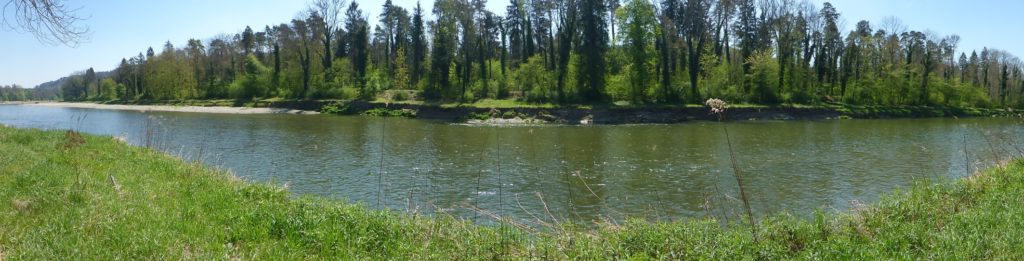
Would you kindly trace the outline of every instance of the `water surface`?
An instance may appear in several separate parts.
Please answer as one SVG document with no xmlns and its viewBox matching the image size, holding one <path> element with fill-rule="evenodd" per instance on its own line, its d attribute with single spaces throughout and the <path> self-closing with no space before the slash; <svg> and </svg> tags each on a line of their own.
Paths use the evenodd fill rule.
<svg viewBox="0 0 1024 261">
<path fill-rule="evenodd" d="M 471 126 L 418 120 L 316 115 L 239 115 L 119 111 L 11 105 L 0 106 L 0 124 L 43 129 L 77 129 L 89 133 L 124 137 L 133 144 L 147 145 L 227 169 L 248 180 L 286 184 L 294 193 L 324 196 L 379 207 L 422 213 L 443 212 L 488 224 L 494 215 L 506 216 L 527 224 L 556 220 L 589 223 L 633 217 L 662 220 L 713 215 L 735 217 L 741 208 L 724 128 L 728 130 L 737 163 L 757 215 L 784 211 L 802 216 L 816 209 L 846 211 L 855 202 L 871 203 L 885 194 L 921 181 L 962 177 L 993 162 L 992 158 L 1020 155 L 1019 147 L 1013 145 L 1024 137 L 1019 119 L 926 119 L 738 122 L 730 123 L 700 122 L 672 125 L 573 126 L 531 126 L 511 127 Z"/>
</svg>

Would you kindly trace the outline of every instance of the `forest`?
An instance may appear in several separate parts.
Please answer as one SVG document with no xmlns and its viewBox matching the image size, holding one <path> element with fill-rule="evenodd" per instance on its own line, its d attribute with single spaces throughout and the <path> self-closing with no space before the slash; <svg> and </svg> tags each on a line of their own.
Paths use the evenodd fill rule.
<svg viewBox="0 0 1024 261">
<path fill-rule="evenodd" d="M 182 47 L 168 43 L 121 60 L 116 69 L 106 76 L 89 69 L 64 81 L 60 95 L 65 100 L 97 100 L 154 101 L 200 99 L 257 99 L 422 100 L 430 102 L 469 103 L 485 99 L 504 99 L 530 103 L 573 104 L 628 104 L 635 105 L 697 103 L 712 96 L 734 103 L 773 104 L 817 104 L 825 102 L 870 105 L 920 105 L 970 107 L 1024 107 L 1024 76 L 1020 59 L 999 49 L 959 50 L 960 37 L 910 29 L 893 16 L 875 24 L 863 20 L 848 26 L 837 7 L 827 2 L 820 7 L 808 1 L 782 0 L 573 0 L 511 0 L 503 14 L 486 9 L 486 0 L 437 0 L 432 7 L 401 7 L 385 1 L 376 21 L 353 0 L 313 0 L 304 14 L 286 23 L 254 28 L 247 26 L 236 34 L 223 34 L 207 40 L 189 39 Z"/>
<path fill-rule="evenodd" d="M 32 97 L 30 89 L 26 89 L 22 87 L 17 85 L 12 85 L 8 86 L 4 85 L 0 87 L 0 101 L 24 101 L 28 100 Z"/>
<path fill-rule="evenodd" d="M 59 98 L 61 89 L 59 85 L 55 86 L 46 86 L 46 83 L 35 88 L 25 88 L 16 84 L 14 85 L 0 85 L 0 102 L 19 101 L 28 101 L 51 100 Z"/>
</svg>

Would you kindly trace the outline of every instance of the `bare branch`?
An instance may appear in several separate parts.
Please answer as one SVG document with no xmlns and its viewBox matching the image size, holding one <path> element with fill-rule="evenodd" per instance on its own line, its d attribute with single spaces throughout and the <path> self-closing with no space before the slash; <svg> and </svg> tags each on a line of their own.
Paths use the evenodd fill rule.
<svg viewBox="0 0 1024 261">
<path fill-rule="evenodd" d="M 77 24 L 86 19 L 74 14 L 79 10 L 67 8 L 63 0 L 8 0 L 0 10 L 1 17 L 0 25 L 11 30 L 27 32 L 33 34 L 41 43 L 54 45 L 59 44 L 75 47 L 88 39 L 89 29 Z M 13 16 L 13 22 L 8 20 L 9 16 Z"/>
</svg>

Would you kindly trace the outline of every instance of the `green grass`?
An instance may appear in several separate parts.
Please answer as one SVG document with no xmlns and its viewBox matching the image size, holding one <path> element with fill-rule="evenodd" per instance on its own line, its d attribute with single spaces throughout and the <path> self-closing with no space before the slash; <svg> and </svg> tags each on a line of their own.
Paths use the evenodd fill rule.
<svg viewBox="0 0 1024 261">
<path fill-rule="evenodd" d="M 109 137 L 85 135 L 81 141 L 65 132 L 18 129 L 0 126 L 0 223 L 0 259 L 226 259 L 230 258 L 279 260 L 308 259 L 637 259 L 955 259 L 959 260 L 1024 259 L 1024 162 L 1013 162 L 960 181 L 937 185 L 919 185 L 849 214 L 818 213 L 808 220 L 779 215 L 759 220 L 757 241 L 743 225 L 722 226 L 715 220 L 691 219 L 670 223 L 628 222 L 619 226 L 605 225 L 593 231 L 565 226 L 535 233 L 508 225 L 505 229 L 474 225 L 447 217 L 426 217 L 383 211 L 371 211 L 361 206 L 319 198 L 291 196 L 284 188 L 242 181 L 227 173 L 180 160 L 149 149 L 129 146 Z"/>
</svg>

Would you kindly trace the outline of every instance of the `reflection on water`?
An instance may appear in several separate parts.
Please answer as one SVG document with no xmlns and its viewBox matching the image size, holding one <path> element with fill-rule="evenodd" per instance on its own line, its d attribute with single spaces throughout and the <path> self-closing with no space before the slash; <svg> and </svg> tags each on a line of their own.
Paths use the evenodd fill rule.
<svg viewBox="0 0 1024 261">
<path fill-rule="evenodd" d="M 556 220 L 586 223 L 635 217 L 664 220 L 741 212 L 722 123 L 706 122 L 672 125 L 482 127 L 414 120 L 359 117 L 277 115 L 231 115 L 184 113 L 149 113 L 24 106 L 0 106 L 0 124 L 47 129 L 76 129 L 95 134 L 123 136 L 136 145 L 153 144 L 169 152 L 199 158 L 210 165 L 221 166 L 246 179 L 288 184 L 294 193 L 322 195 L 375 206 L 379 203 L 393 209 L 430 213 L 440 211 L 487 223 L 492 215 L 508 216 L 525 223 Z M 783 211 L 803 215 L 817 208 L 845 210 L 855 201 L 870 202 L 885 194 L 923 180 L 962 177 L 970 170 L 986 167 L 994 158 L 1020 154 L 1019 140 L 1024 136 L 1018 119 L 973 119 L 865 120 L 770 122 L 740 122 L 727 124 L 741 172 L 757 214 Z"/>
</svg>

